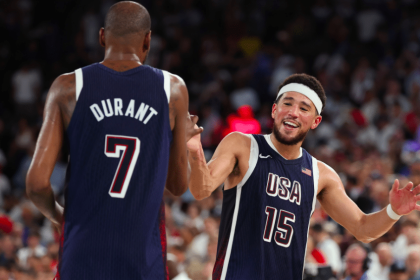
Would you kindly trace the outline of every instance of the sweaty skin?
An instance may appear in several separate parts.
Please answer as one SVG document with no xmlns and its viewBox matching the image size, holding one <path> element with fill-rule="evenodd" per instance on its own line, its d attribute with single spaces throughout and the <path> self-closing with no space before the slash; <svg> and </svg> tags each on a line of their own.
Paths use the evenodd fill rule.
<svg viewBox="0 0 420 280">
<path fill-rule="evenodd" d="M 211 160 L 206 164 L 200 140 L 200 135 L 196 135 L 187 143 L 189 151 L 189 160 L 191 167 L 191 175 L 189 187 L 191 192 L 196 199 L 203 199 L 211 195 L 214 190 L 223 183 L 225 190 L 235 187 L 243 178 L 249 167 L 251 140 L 247 135 L 238 132 L 234 132 L 225 137 L 218 146 Z M 385 208 L 378 212 L 366 215 L 358 207 L 346 194 L 344 187 L 337 173 L 331 168 L 322 162 L 318 161 L 319 177 L 317 198 L 327 213 L 336 221 L 352 233 L 359 241 L 370 242 L 386 233 L 396 221 L 389 217 Z M 304 131 L 316 128 L 323 118 L 316 114 L 315 105 L 305 96 L 296 92 L 289 92 L 282 95 L 278 103 L 273 105 L 272 112 L 273 122 L 285 141 L 292 139 Z M 412 190 L 413 184 L 409 184 L 400 190 L 398 180 L 396 180 L 390 192 L 390 201 L 393 211 L 400 215 L 405 215 L 415 210 L 420 210 L 420 206 L 415 203 L 420 200 L 420 185 Z M 292 146 L 280 143 L 272 133 L 270 137 L 278 152 L 285 158 L 289 160 L 298 158 L 303 140 Z M 296 128 L 286 124 L 285 121 L 293 123 Z"/>
<path fill-rule="evenodd" d="M 72 72 L 58 77 L 53 83 L 48 93 L 44 113 L 44 120 L 37 143 L 33 159 L 26 178 L 27 192 L 28 196 L 40 210 L 56 227 L 60 230 L 63 213 L 63 208 L 55 201 L 54 194 L 51 187 L 50 178 L 63 143 L 64 134 L 69 124 L 76 105 L 75 74 Z M 188 187 L 188 163 L 186 141 L 203 130 L 194 126 L 199 117 L 188 115 L 188 92 L 185 84 L 181 78 L 171 74 L 171 93 L 169 105 L 169 117 L 173 138 L 170 149 L 169 165 L 166 184 L 166 188 L 174 195 L 182 195 Z M 142 65 L 146 59 L 150 47 L 151 31 L 141 36 L 137 34 L 124 37 L 106 34 L 102 27 L 99 36 L 100 44 L 105 47 L 105 57 L 102 64 L 118 72 L 126 71 Z"/>
</svg>

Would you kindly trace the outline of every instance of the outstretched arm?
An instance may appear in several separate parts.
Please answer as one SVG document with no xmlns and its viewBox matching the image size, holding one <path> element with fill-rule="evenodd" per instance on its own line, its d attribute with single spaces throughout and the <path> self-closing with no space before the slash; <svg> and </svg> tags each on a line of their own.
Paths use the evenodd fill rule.
<svg viewBox="0 0 420 280">
<path fill-rule="evenodd" d="M 55 226 L 60 231 L 63 212 L 63 208 L 56 202 L 53 191 L 51 187 L 50 178 L 63 142 L 63 135 L 65 124 L 63 120 L 62 108 L 65 98 L 69 93 L 75 95 L 75 87 L 74 89 L 75 79 L 74 74 L 66 74 L 57 78 L 52 85 L 47 96 L 44 114 L 44 119 L 37 143 L 34 155 L 26 179 L 26 189 L 28 196 L 37 207 Z"/>
<path fill-rule="evenodd" d="M 319 186 L 323 188 L 318 195 L 318 199 L 325 210 L 333 219 L 348 230 L 360 241 L 367 243 L 372 241 L 378 238 L 384 234 L 394 225 L 397 220 L 391 219 L 387 212 L 386 207 L 380 211 L 370 214 L 363 213 L 353 201 L 349 198 L 345 192 L 344 187 L 337 173 L 325 164 L 318 162 L 320 173 Z M 393 211 L 399 215 L 405 215 L 414 210 L 420 210 L 420 206 L 415 203 L 420 200 L 420 185 L 413 190 L 411 190 L 414 184 L 410 183 L 405 187 L 399 190 L 399 183 L 396 179 L 390 192 L 390 200 Z"/>
<path fill-rule="evenodd" d="M 191 192 L 196 199 L 200 200 L 210 196 L 213 191 L 225 181 L 225 189 L 232 188 L 242 180 L 248 168 L 251 140 L 247 135 L 238 132 L 234 132 L 225 137 L 218 146 L 211 160 L 207 164 L 201 144 L 199 135 L 195 136 L 188 142 L 189 156 L 189 161 L 191 168 L 191 174 L 189 186 Z"/>
</svg>

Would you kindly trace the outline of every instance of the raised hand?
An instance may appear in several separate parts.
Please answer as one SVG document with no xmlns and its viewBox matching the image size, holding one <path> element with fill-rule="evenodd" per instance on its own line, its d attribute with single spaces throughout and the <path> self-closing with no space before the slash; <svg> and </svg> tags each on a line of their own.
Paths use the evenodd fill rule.
<svg viewBox="0 0 420 280">
<path fill-rule="evenodd" d="M 416 186 L 413 190 L 413 183 L 409 182 L 404 188 L 399 189 L 399 182 L 396 178 L 393 185 L 389 195 L 390 199 L 390 203 L 393 211 L 399 215 L 406 215 L 415 210 L 420 211 L 420 205 L 417 204 L 418 201 L 420 201 L 420 185 Z"/>
<path fill-rule="evenodd" d="M 189 112 L 187 117 L 186 134 L 186 140 L 187 142 L 193 137 L 200 134 L 203 130 L 203 128 L 202 127 L 198 127 L 196 124 L 199 118 L 195 115 L 190 115 Z"/>
<path fill-rule="evenodd" d="M 187 143 L 187 149 L 192 152 L 197 152 L 200 148 L 201 150 L 201 138 L 200 134 L 195 134 Z M 195 125 L 194 129 L 198 129 L 198 127 L 199 126 Z"/>
</svg>

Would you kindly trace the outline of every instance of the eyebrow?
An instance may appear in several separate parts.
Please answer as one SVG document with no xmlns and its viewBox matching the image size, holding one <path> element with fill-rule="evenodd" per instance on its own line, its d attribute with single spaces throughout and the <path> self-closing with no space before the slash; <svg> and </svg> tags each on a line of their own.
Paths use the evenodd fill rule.
<svg viewBox="0 0 420 280">
<path fill-rule="evenodd" d="M 301 103 L 305 106 L 311 108 L 311 105 L 304 101 L 300 101 L 300 103 Z M 289 100 L 293 101 L 296 100 L 292 97 L 284 97 L 283 100 Z"/>
</svg>

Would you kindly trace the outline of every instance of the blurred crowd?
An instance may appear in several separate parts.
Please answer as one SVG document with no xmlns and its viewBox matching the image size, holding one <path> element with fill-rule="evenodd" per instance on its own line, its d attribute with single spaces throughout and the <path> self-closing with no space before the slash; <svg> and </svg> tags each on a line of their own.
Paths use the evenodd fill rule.
<svg viewBox="0 0 420 280">
<path fill-rule="evenodd" d="M 200 116 L 199 125 L 203 126 L 202 143 L 208 160 L 221 139 L 231 131 L 254 133 L 270 133 L 272 128 L 271 109 L 279 84 L 292 73 L 307 73 L 315 76 L 322 83 L 328 98 L 321 125 L 307 136 L 304 146 L 313 156 L 333 167 L 341 177 L 348 194 L 365 213 L 380 210 L 388 204 L 388 193 L 394 179 L 398 178 L 402 186 L 411 180 L 416 186 L 420 180 L 420 2 L 415 0 L 318 0 L 314 1 L 244 0 L 140 0 L 152 16 L 152 46 L 146 64 L 180 75 L 186 82 L 190 97 L 190 112 Z M 59 237 L 50 224 L 28 200 L 25 194 L 25 178 L 34 150 L 35 142 L 41 126 L 44 102 L 49 86 L 58 75 L 101 60 L 104 53 L 98 43 L 98 32 L 108 8 L 117 1 L 109 0 L 76 1 L 64 0 L 14 0 L 0 2 L 0 193 L 0 280 L 33 280 L 52 279 L 56 271 Z M 311 224 L 306 256 L 305 279 L 357 279 L 367 269 L 370 279 L 393 280 L 420 280 L 420 213 L 413 213 L 404 217 L 386 234 L 370 244 L 362 246 L 344 229 L 326 215 L 321 206 L 317 205 Z M 210 280 L 216 254 L 223 192 L 220 187 L 207 200 L 195 201 L 189 192 L 178 198 L 165 193 L 168 252 L 168 267 L 171 280 Z M 51 178 L 53 189 L 62 202 L 68 149 L 64 147 Z"/>
</svg>

